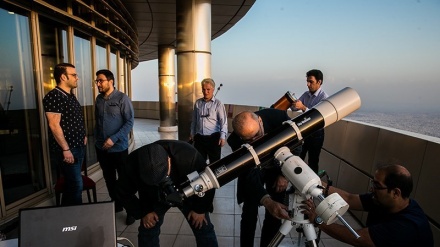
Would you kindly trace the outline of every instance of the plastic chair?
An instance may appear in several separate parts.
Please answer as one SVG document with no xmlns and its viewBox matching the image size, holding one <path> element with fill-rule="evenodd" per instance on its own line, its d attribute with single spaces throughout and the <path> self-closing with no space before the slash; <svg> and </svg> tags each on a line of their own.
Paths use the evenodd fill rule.
<svg viewBox="0 0 440 247">
<path fill-rule="evenodd" d="M 86 154 L 81 167 L 83 184 L 83 191 L 85 190 L 87 193 L 87 195 L 89 203 L 93 203 L 92 202 L 90 194 L 90 190 L 92 190 L 93 196 L 93 202 L 97 202 L 96 184 L 92 179 L 88 177 L 87 172 L 87 154 Z M 57 180 L 54 188 L 55 192 L 56 201 L 56 205 L 59 206 L 61 205 L 61 195 L 65 190 L 65 180 L 63 175 L 58 174 L 58 180 Z M 60 173 L 58 168 L 58 173 Z"/>
</svg>

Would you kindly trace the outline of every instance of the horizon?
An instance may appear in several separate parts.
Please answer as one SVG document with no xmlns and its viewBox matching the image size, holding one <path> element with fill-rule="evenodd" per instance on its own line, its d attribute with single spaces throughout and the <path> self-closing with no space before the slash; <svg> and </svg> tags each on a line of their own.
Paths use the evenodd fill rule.
<svg viewBox="0 0 440 247">
<path fill-rule="evenodd" d="M 226 33 L 212 41 L 211 76 L 218 85 L 224 84 L 216 96 L 225 104 L 252 105 L 268 107 L 289 91 L 298 97 L 307 90 L 305 78 L 305 73 L 311 69 L 319 69 L 324 73 L 323 89 L 329 96 L 348 86 L 356 90 L 361 97 L 362 105 L 358 111 L 375 112 L 413 112 L 440 113 L 440 100 L 437 95 L 440 90 L 440 81 L 435 75 L 440 65 L 440 1 L 424 1 L 396 0 L 384 2 L 379 0 L 365 1 L 336 1 L 314 0 L 301 2 L 258 0 L 245 16 Z M 142 62 L 132 72 L 133 96 L 133 101 L 159 101 L 157 60 Z"/>
</svg>

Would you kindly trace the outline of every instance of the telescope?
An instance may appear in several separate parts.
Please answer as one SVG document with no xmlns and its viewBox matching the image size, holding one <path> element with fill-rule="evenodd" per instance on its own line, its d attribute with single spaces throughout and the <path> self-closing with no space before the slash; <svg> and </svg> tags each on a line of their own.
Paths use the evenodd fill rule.
<svg viewBox="0 0 440 247">
<path fill-rule="evenodd" d="M 282 110 L 287 110 L 294 104 L 297 99 L 294 95 L 295 94 L 290 93 L 290 91 L 287 91 L 282 97 L 269 107 L 272 108 Z"/>
<path fill-rule="evenodd" d="M 323 193 L 323 189 L 320 178 L 300 157 L 293 155 L 287 147 L 282 147 L 276 151 L 274 158 L 280 162 L 281 171 L 286 178 L 292 185 L 288 192 L 289 198 L 288 209 L 290 220 L 284 220 L 278 232 L 273 238 L 268 247 L 274 247 L 278 246 L 287 234 L 292 230 L 294 226 L 298 226 L 297 232 L 303 232 L 306 238 L 307 242 L 306 246 L 312 247 L 317 247 L 319 239 L 316 234 L 313 219 L 309 219 L 302 213 L 304 201 L 310 198 L 319 199 L 319 204 L 316 208 L 316 212 L 322 223 L 331 224 L 338 218 L 349 230 L 356 238 L 361 237 L 357 233 L 341 216 L 348 210 L 349 206 L 339 194 L 333 193 L 326 197 Z M 301 239 L 301 234 L 298 238 Z M 299 239 L 298 243 L 302 242 Z"/>
<path fill-rule="evenodd" d="M 286 121 L 282 126 L 269 133 L 268 133 L 248 144 L 243 144 L 243 146 L 229 155 L 207 166 L 204 171 L 199 174 L 195 172 L 188 174 L 188 180 L 180 186 L 179 190 L 182 195 L 182 199 L 195 195 L 200 196 L 204 196 L 205 192 L 211 189 L 217 189 L 235 179 L 242 173 L 254 168 L 261 168 L 261 164 L 273 158 L 276 151 L 283 146 L 294 148 L 301 145 L 303 139 L 311 135 L 316 131 L 326 127 L 338 121 L 359 108 L 362 103 L 358 94 L 354 89 L 347 87 L 336 93 L 314 106 L 314 107 L 290 120 Z"/>
</svg>

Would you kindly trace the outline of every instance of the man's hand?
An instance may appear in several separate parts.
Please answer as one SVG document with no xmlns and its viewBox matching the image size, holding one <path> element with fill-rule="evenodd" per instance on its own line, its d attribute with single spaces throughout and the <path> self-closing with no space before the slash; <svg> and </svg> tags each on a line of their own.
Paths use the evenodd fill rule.
<svg viewBox="0 0 440 247">
<path fill-rule="evenodd" d="M 226 144 L 226 140 L 225 139 L 221 139 L 220 137 L 218 145 L 220 145 L 222 147 Z"/>
<path fill-rule="evenodd" d="M 288 210 L 288 207 L 285 205 L 277 202 L 273 200 L 269 197 L 268 197 L 266 198 L 265 198 L 262 204 L 270 213 L 271 214 L 278 219 L 283 219 L 290 220 L 287 210 Z"/>
<path fill-rule="evenodd" d="M 277 179 L 272 187 L 273 188 L 275 189 L 275 192 L 279 193 L 285 191 L 287 189 L 288 183 L 289 181 L 283 176 L 279 175 L 277 178 Z"/>
<path fill-rule="evenodd" d="M 193 228 L 200 229 L 203 225 L 203 223 L 208 224 L 208 223 L 205 217 L 205 214 L 197 214 L 196 212 L 192 211 L 190 211 L 187 217 L 188 221 L 195 227 Z"/>
<path fill-rule="evenodd" d="M 300 207 L 303 208 L 302 212 L 303 214 L 308 216 L 308 219 L 312 222 L 310 223 L 314 223 L 315 217 L 316 219 L 317 214 L 315 210 L 315 205 L 312 198 L 309 199 L 303 202 L 303 206 Z"/>
<path fill-rule="evenodd" d="M 153 228 L 159 220 L 159 219 L 158 215 L 154 212 L 151 212 L 146 215 L 141 219 L 142 221 L 143 226 L 148 229 Z"/>
<path fill-rule="evenodd" d="M 70 150 L 70 149 L 66 151 L 62 151 L 64 159 L 63 160 L 65 163 L 72 164 L 75 162 L 74 157 L 71 151 Z"/>
<path fill-rule="evenodd" d="M 104 142 L 103 149 L 106 150 L 110 149 L 114 144 L 113 142 L 110 138 L 106 138 L 108 139 Z"/>
<path fill-rule="evenodd" d="M 303 111 L 303 112 L 307 109 L 305 105 L 299 100 L 296 100 L 293 105 L 294 107 L 295 108 Z"/>
</svg>

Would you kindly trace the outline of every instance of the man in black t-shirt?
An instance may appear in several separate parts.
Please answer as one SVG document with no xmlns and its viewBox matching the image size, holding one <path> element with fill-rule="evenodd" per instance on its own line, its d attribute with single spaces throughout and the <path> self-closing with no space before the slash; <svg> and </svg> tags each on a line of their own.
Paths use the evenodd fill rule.
<svg viewBox="0 0 440 247">
<path fill-rule="evenodd" d="M 323 224 L 317 225 L 321 230 L 336 239 L 354 246 L 365 246 L 390 247 L 394 246 L 405 247 L 417 246 L 434 247 L 433 236 L 428 219 L 422 209 L 417 202 L 409 197 L 413 187 L 412 177 L 408 170 L 404 167 L 400 165 L 387 165 L 376 170 L 374 177 L 370 180 L 371 193 L 359 195 L 350 193 L 334 187 L 329 188 L 329 194 L 333 193 L 337 193 L 349 204 L 350 209 L 366 211 L 368 215 L 365 227 L 355 231 L 361 236 L 357 239 L 345 226 L 337 224 Z M 303 212 L 316 222 L 317 215 L 315 211 L 315 207 L 312 200 L 307 200 Z"/>
<path fill-rule="evenodd" d="M 77 99 L 71 90 L 77 87 L 78 76 L 74 65 L 66 63 L 55 65 L 54 72 L 54 76 L 57 86 L 46 95 L 43 100 L 43 104 L 49 127 L 49 133 L 51 153 L 51 159 L 61 170 L 65 178 L 65 189 L 62 199 L 61 205 L 77 205 L 82 203 L 82 194 L 83 186 L 81 174 L 81 167 L 84 159 L 85 147 L 87 139 L 82 108 Z"/>
</svg>

